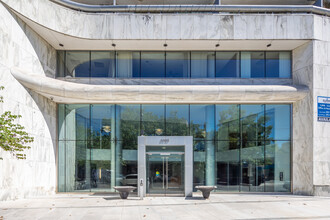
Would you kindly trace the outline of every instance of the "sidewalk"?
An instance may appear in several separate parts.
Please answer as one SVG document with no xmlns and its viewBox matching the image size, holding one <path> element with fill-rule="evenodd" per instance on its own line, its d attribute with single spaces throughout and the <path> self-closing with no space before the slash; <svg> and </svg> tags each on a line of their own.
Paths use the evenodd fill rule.
<svg viewBox="0 0 330 220">
<path fill-rule="evenodd" d="M 78 194 L 69 195 L 65 194 L 58 194 L 51 197 L 41 197 L 21 200 L 0 202 L 0 219 L 54 219 L 58 220 L 63 219 L 84 219 L 88 220 L 95 219 L 111 219 L 118 220 L 123 219 L 132 220 L 136 219 L 145 220 L 149 219 L 156 220 L 164 219 L 165 220 L 183 219 L 190 220 L 237 219 L 241 220 L 246 219 L 330 219 L 330 197 L 313 197 L 289 195 L 259 194 L 212 194 L 209 200 L 202 199 L 201 194 L 194 194 L 193 198 L 175 197 L 148 197 L 141 200 L 137 197 L 130 197 L 126 200 L 122 200 L 116 195 L 105 195 L 100 194 L 96 195 Z"/>
</svg>

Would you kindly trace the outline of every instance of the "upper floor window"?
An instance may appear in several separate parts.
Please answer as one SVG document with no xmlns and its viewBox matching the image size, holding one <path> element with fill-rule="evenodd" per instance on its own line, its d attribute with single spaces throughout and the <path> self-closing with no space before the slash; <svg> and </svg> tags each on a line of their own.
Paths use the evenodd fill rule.
<svg viewBox="0 0 330 220">
<path fill-rule="evenodd" d="M 156 52 L 146 51 L 58 51 L 57 64 L 57 77 L 93 77 L 116 78 L 291 78 L 291 52 L 287 51 L 219 51 L 167 51 L 169 52 L 160 51 Z"/>
</svg>

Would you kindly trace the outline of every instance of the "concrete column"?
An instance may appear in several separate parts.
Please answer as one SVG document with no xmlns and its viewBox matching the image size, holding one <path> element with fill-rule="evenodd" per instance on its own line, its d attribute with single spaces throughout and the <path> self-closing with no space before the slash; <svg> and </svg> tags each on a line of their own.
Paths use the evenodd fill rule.
<svg viewBox="0 0 330 220">
<path fill-rule="evenodd" d="M 205 111 L 206 117 L 206 139 L 207 137 L 206 146 L 206 174 L 206 185 L 215 185 L 215 153 L 214 140 L 213 142 L 214 136 L 214 105 L 210 105 L 206 107 L 206 113 Z"/>
</svg>

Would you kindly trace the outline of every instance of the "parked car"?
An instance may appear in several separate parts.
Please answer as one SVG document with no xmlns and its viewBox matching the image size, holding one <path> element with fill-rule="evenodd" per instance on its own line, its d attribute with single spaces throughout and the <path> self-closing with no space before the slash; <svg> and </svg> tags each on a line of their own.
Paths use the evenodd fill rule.
<svg viewBox="0 0 330 220">
<path fill-rule="evenodd" d="M 124 176 L 121 182 L 122 184 L 122 185 L 126 186 L 124 185 L 133 186 L 137 186 L 138 174 L 129 174 L 125 176 Z"/>
</svg>

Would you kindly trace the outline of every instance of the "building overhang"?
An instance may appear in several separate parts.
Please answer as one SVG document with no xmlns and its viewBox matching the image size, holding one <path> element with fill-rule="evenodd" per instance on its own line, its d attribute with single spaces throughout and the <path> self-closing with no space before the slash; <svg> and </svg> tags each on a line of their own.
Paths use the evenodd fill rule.
<svg viewBox="0 0 330 220">
<path fill-rule="evenodd" d="M 53 47 L 57 50 L 143 50 L 157 51 L 166 50 L 194 50 L 205 51 L 209 50 L 216 51 L 222 51 L 245 50 L 249 51 L 254 50 L 275 51 L 287 51 L 295 49 L 310 41 L 310 38 L 306 39 L 293 38 L 287 39 L 277 39 L 266 37 L 267 38 L 261 37 L 257 39 L 235 37 L 235 39 L 228 37 L 229 38 L 214 37 L 203 37 L 203 38 L 191 36 L 187 38 L 179 37 L 175 37 L 165 31 L 167 33 L 165 37 L 154 38 L 150 35 L 147 34 L 143 37 L 131 33 L 127 33 L 127 36 L 120 37 L 112 36 L 108 36 L 104 38 L 99 38 L 98 34 L 94 33 L 88 37 L 82 37 L 77 35 L 70 29 L 65 32 L 46 26 L 31 18 L 14 9 L 7 5 L 9 9 L 27 24 L 32 29 L 37 33 Z M 90 21 L 90 26 L 97 27 L 102 25 L 102 21 L 98 21 L 98 14 L 88 14 L 81 12 L 81 19 L 84 18 Z M 120 31 L 117 26 L 114 28 L 109 27 L 113 33 L 121 32 Z M 125 19 L 122 15 L 115 19 L 120 19 L 123 23 Z M 77 29 L 81 29 L 83 23 L 78 23 Z M 66 26 L 60 22 L 57 26 Z M 120 28 L 127 26 L 124 22 Z M 166 29 L 168 25 L 174 26 L 176 24 L 166 24 Z M 140 30 L 142 27 L 138 26 L 136 30 Z M 243 33 L 237 33 L 238 36 Z M 60 11 L 65 9 L 60 8 Z M 166 49 L 163 45 L 166 44 Z M 270 47 L 266 45 L 271 45 Z"/>
<path fill-rule="evenodd" d="M 292 103 L 301 100 L 308 94 L 309 90 L 308 86 L 298 85 L 95 85 L 69 82 L 29 73 L 19 68 L 13 67 L 11 70 L 12 75 L 24 86 L 58 103 L 142 103 L 148 103 L 152 104 L 163 103 L 173 104 L 192 103 L 276 103 Z"/>
</svg>

